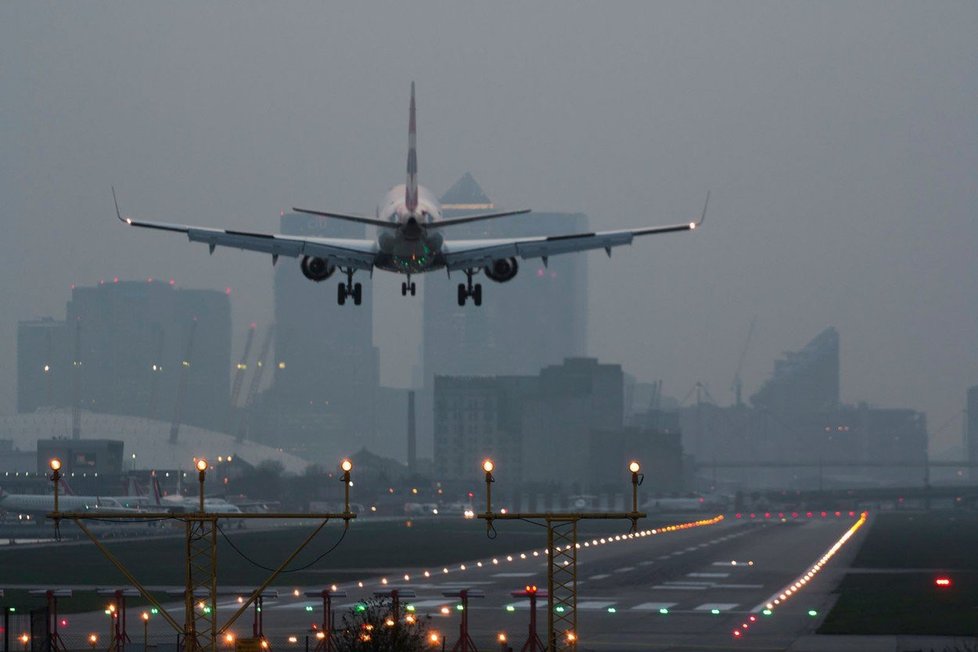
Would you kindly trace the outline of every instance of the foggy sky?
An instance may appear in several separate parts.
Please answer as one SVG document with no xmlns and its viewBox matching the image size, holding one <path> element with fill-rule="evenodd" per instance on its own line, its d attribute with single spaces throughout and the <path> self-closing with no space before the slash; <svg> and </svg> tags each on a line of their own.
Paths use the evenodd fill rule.
<svg viewBox="0 0 978 652">
<path fill-rule="evenodd" d="M 420 182 L 439 194 L 469 170 L 499 206 L 588 213 L 594 229 L 664 224 L 693 218 L 712 189 L 711 212 L 700 232 L 642 238 L 612 255 L 589 254 L 589 353 L 644 380 L 665 379 L 665 393 L 681 397 L 699 379 L 725 404 L 751 317 L 758 321 L 742 374 L 747 396 L 770 374 L 773 359 L 833 324 L 841 332 L 843 400 L 927 411 L 934 453 L 959 443 L 965 388 L 978 382 L 978 190 L 978 4 L 960 3 L 353 3 L 23 3 L 0 4 L 0 195 L 4 229 L 0 250 L 0 412 L 14 411 L 16 321 L 47 315 L 63 318 L 70 285 L 112 278 L 175 278 L 180 287 L 232 288 L 236 353 L 248 322 L 271 320 L 272 274 L 268 256 L 190 244 L 181 236 L 125 228 L 114 219 L 109 186 L 116 185 L 124 211 L 138 217 L 246 230 L 275 230 L 281 210 L 294 206 L 371 213 L 387 187 L 404 181 L 408 86 L 417 81 Z M 401 298 L 396 276 L 378 272 L 371 298 L 385 384 L 407 386 L 420 350 L 421 298 Z M 492 285 L 485 301 L 511 288 Z M 335 302 L 332 282 L 321 300 Z"/>
</svg>

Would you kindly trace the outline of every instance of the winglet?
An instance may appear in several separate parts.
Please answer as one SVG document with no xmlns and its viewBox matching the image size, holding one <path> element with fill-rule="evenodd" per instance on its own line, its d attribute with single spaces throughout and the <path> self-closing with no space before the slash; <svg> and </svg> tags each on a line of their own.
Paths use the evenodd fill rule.
<svg viewBox="0 0 978 652">
<path fill-rule="evenodd" d="M 120 211 L 117 200 L 115 191 L 113 185 L 112 190 L 113 199 L 117 216 L 120 221 L 129 225 L 133 224 L 131 218 L 123 218 Z"/>
<path fill-rule="evenodd" d="M 707 194 L 703 210 L 699 221 L 693 222 L 690 223 L 690 229 L 694 229 L 700 226 L 704 222 L 707 211 L 710 195 L 710 191 L 708 191 Z"/>
</svg>

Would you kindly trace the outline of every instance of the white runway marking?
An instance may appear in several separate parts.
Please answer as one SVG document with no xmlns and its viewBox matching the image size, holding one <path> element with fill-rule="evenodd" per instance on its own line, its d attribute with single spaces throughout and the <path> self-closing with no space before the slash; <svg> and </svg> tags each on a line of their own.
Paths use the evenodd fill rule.
<svg viewBox="0 0 978 652">
<path fill-rule="evenodd" d="M 764 584 L 716 584 L 715 587 L 717 589 L 754 589 L 763 588 Z"/>
<path fill-rule="evenodd" d="M 647 602 L 631 607 L 631 610 L 656 611 L 663 609 L 668 609 L 678 604 L 674 602 Z"/>
<path fill-rule="evenodd" d="M 708 578 L 724 578 L 729 576 L 729 573 L 721 572 L 695 572 L 691 573 L 687 573 L 687 577 Z"/>
<path fill-rule="evenodd" d="M 708 588 L 715 588 L 711 586 L 693 585 L 656 585 L 651 588 L 654 590 L 705 590 Z"/>
<path fill-rule="evenodd" d="M 502 578 L 509 577 L 529 577 L 536 576 L 538 573 L 530 572 L 505 572 L 503 573 L 496 573 L 491 576 L 494 577 L 498 577 Z"/>
<path fill-rule="evenodd" d="M 638 563 L 641 566 L 646 566 L 654 564 L 654 561 L 643 561 Z"/>
<path fill-rule="evenodd" d="M 705 603 L 694 608 L 694 611 L 711 611 L 715 609 L 719 611 L 729 611 L 738 606 L 738 603 Z"/>
<path fill-rule="evenodd" d="M 425 608 L 429 607 L 450 605 L 451 603 L 455 601 L 455 598 L 444 598 L 440 599 L 431 599 L 409 602 L 416 608 Z"/>
<path fill-rule="evenodd" d="M 629 572 L 635 570 L 635 568 L 631 566 L 628 566 L 620 568 L 614 570 L 613 572 L 616 573 L 624 573 Z"/>
<path fill-rule="evenodd" d="M 597 601 L 591 600 L 589 601 L 584 601 L 578 602 L 577 607 L 578 610 L 602 610 L 616 603 L 613 601 Z"/>
<path fill-rule="evenodd" d="M 608 578 L 611 575 L 607 574 L 600 574 L 589 577 L 588 580 L 599 580 Z"/>
</svg>

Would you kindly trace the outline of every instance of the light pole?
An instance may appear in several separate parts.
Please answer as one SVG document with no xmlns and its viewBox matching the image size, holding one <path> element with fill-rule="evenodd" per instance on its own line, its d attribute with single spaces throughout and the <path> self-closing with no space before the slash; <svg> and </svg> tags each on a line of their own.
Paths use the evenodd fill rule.
<svg viewBox="0 0 978 652">
<path fill-rule="evenodd" d="M 204 513 L 205 491 L 204 486 L 208 464 L 207 459 L 201 458 L 196 463 L 196 467 L 198 471 L 199 485 L 199 509 L 200 513 Z"/>
<path fill-rule="evenodd" d="M 88 642 L 94 652 L 97 645 L 98 640 L 98 636 L 94 633 L 90 633 L 88 637 Z"/>
<path fill-rule="evenodd" d="M 349 514 L 350 512 L 350 495 L 351 477 L 350 473 L 353 466 L 352 461 L 348 459 L 343 459 L 341 463 L 341 468 L 343 472 L 341 480 L 344 485 L 345 498 L 344 509 L 344 513 Z M 348 528 L 349 524 L 349 520 L 344 520 L 344 527 Z"/>
<path fill-rule="evenodd" d="M 144 627 L 144 652 L 148 649 L 148 623 L 150 619 L 150 615 L 148 611 L 144 611 L 141 615 L 143 621 Z"/>
<path fill-rule="evenodd" d="M 52 473 L 51 479 L 54 484 L 54 511 L 55 513 L 59 512 L 59 487 L 61 476 L 60 472 L 62 464 L 59 458 L 52 458 L 49 463 Z"/>
<path fill-rule="evenodd" d="M 634 460 L 630 462 L 628 469 L 631 473 L 632 477 L 633 497 L 633 507 L 632 511 L 633 515 L 638 513 L 638 487 L 644 480 L 644 474 L 640 474 L 640 464 Z M 637 516 L 632 516 L 632 532 L 637 531 Z"/>
</svg>

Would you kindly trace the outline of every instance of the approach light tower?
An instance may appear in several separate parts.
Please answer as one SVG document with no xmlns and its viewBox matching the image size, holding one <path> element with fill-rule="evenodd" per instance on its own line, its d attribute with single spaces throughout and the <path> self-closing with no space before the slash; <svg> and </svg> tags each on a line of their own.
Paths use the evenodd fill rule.
<svg viewBox="0 0 978 652">
<path fill-rule="evenodd" d="M 229 628 L 256 602 L 267 588 L 315 537 L 330 519 L 343 519 L 346 528 L 357 516 L 350 511 L 349 501 L 352 464 L 347 458 L 341 462 L 342 480 L 345 485 L 345 510 L 339 513 L 253 513 L 205 511 L 205 484 L 209 463 L 205 458 L 194 460 L 199 482 L 198 511 L 178 513 L 164 512 L 115 512 L 109 511 L 61 512 L 58 503 L 61 462 L 57 458 L 50 461 L 55 497 L 55 510 L 46 516 L 53 520 L 57 531 L 62 520 L 72 520 L 100 551 L 144 598 L 157 609 L 159 614 L 182 638 L 182 652 L 217 652 L 219 638 L 229 633 Z M 217 542 L 218 522 L 229 520 L 267 519 L 320 519 L 320 523 L 237 609 L 233 615 L 219 627 L 217 620 Z M 185 522 L 185 551 L 184 624 L 180 623 L 113 553 L 104 546 L 83 523 L 87 520 L 130 522 L 168 520 Z M 94 650 L 97 638 L 91 644 Z"/>
<path fill-rule="evenodd" d="M 495 537 L 494 520 L 545 520 L 547 531 L 547 589 L 548 620 L 547 651 L 576 650 L 579 637 L 577 622 L 577 523 L 582 520 L 626 519 L 631 521 L 630 535 L 636 534 L 638 520 L 647 516 L 638 510 L 638 487 L 644 479 L 640 465 L 636 460 L 628 464 L 633 490 L 633 508 L 631 512 L 589 512 L 493 513 L 491 498 L 491 487 L 495 480 L 493 473 L 495 466 L 491 459 L 485 459 L 482 466 L 485 476 L 487 504 L 485 513 L 476 515 L 486 521 L 487 533 L 491 539 Z"/>
</svg>

